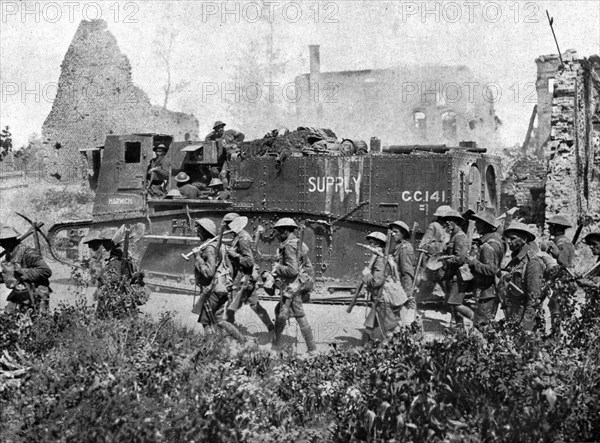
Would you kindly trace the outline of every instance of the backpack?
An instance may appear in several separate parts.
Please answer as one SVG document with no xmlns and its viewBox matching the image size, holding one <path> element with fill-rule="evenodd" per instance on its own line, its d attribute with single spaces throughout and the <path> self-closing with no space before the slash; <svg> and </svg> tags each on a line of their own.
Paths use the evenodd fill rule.
<svg viewBox="0 0 600 443">
<path fill-rule="evenodd" d="M 392 257 L 388 257 L 388 262 L 386 265 L 384 270 L 385 280 L 380 292 L 381 299 L 393 308 L 397 308 L 403 305 L 408 301 L 408 297 L 404 289 L 401 284 L 396 266 Z M 385 272 L 388 268 L 392 271 L 388 274 Z"/>
</svg>

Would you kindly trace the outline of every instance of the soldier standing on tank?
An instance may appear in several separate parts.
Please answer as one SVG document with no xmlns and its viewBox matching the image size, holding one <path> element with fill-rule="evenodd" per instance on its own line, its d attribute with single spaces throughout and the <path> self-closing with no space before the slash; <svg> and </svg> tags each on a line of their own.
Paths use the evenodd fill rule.
<svg viewBox="0 0 600 443">
<path fill-rule="evenodd" d="M 395 244 L 395 248 L 393 252 L 394 260 L 396 264 L 401 284 L 408 298 L 407 302 L 403 305 L 402 309 L 405 309 L 413 314 L 416 314 L 416 303 L 413 292 L 413 286 L 415 275 L 414 263 L 415 259 L 413 246 L 410 242 L 410 228 L 404 221 L 396 221 L 389 225 Z M 414 315 L 408 315 L 409 319 L 414 317 Z"/>
<path fill-rule="evenodd" d="M 380 232 L 372 232 L 366 236 L 369 246 L 376 251 L 372 255 L 369 265 L 362 270 L 362 280 L 372 303 L 364 324 L 372 337 L 378 327 L 384 339 L 388 333 L 392 333 L 400 326 L 396 315 L 391 306 L 382 299 L 381 292 L 386 279 L 385 270 L 386 265 L 384 255 L 387 239 L 386 235 Z"/>
<path fill-rule="evenodd" d="M 517 323 L 526 331 L 531 331 L 535 328 L 536 318 L 541 318 L 541 288 L 544 266 L 536 251 L 533 243 L 537 236 L 526 224 L 514 222 L 504 230 L 504 236 L 509 245 L 512 257 L 505 269 L 508 273 L 504 278 L 507 282 L 505 291 L 506 303 L 506 316 L 508 320 Z"/>
<path fill-rule="evenodd" d="M 236 156 L 239 152 L 239 144 L 244 141 L 245 135 L 241 132 L 231 129 L 225 131 L 224 128 L 227 124 L 221 121 L 216 121 L 213 126 L 213 131 L 208 134 L 205 138 L 205 141 L 214 141 L 219 143 L 218 159 L 217 161 L 219 169 L 217 171 L 213 171 L 213 178 L 217 178 L 217 175 L 223 183 L 225 188 L 227 188 L 229 183 L 230 162 L 233 156 Z"/>
<path fill-rule="evenodd" d="M 272 345 L 276 351 L 281 344 L 282 336 L 286 323 L 290 316 L 294 316 L 306 343 L 309 354 L 316 351 L 316 345 L 311 328 L 305 316 L 302 299 L 307 296 L 314 285 L 314 275 L 308 255 L 308 247 L 303 243 L 299 246 L 299 240 L 294 233 L 298 226 L 292 218 L 281 218 L 275 223 L 274 227 L 281 242 L 277 252 L 277 262 L 273 268 L 272 273 L 281 291 L 281 299 L 275 323 L 274 335 Z M 299 255 L 298 248 L 302 248 Z"/>
<path fill-rule="evenodd" d="M 7 305 L 5 309 L 7 313 L 19 310 L 24 311 L 31 309 L 38 313 L 43 314 L 47 313 L 49 309 L 50 287 L 49 279 L 53 273 L 37 250 L 28 247 L 19 240 L 20 233 L 10 226 L 1 226 L 0 231 L 0 247 L 6 252 L 2 266 L 2 272 L 0 276 L 0 283 L 5 283 L 8 288 L 12 290 L 7 299 Z"/>
<path fill-rule="evenodd" d="M 166 156 L 168 150 L 165 145 L 161 143 L 157 146 L 153 148 L 157 156 L 150 160 L 147 173 L 148 187 L 148 192 L 152 198 L 160 198 L 164 197 L 166 193 L 165 186 L 169 178 L 171 165 L 169 160 Z"/>
<path fill-rule="evenodd" d="M 231 262 L 233 274 L 233 281 L 241 274 L 239 293 L 234 296 L 234 300 L 238 297 L 236 309 L 227 309 L 227 319 L 230 323 L 235 324 L 235 312 L 244 304 L 248 304 L 267 328 L 268 332 L 274 331 L 274 325 L 265 308 L 259 303 L 258 296 L 256 289 L 256 283 L 259 277 L 258 268 L 255 264 L 253 250 L 251 235 L 244 229 L 248 222 L 248 218 L 239 216 L 233 213 L 225 215 L 223 221 L 235 235 L 230 247 L 227 248 L 227 254 Z"/>
<path fill-rule="evenodd" d="M 505 254 L 505 247 L 501 236 L 497 231 L 499 223 L 490 212 L 482 211 L 471 216 L 475 221 L 476 230 L 480 237 L 481 246 L 477 249 L 477 254 L 466 259 L 474 278 L 474 289 L 476 296 L 476 303 L 473 322 L 478 329 L 494 320 L 498 306 L 498 300 L 496 292 L 496 277 L 500 270 L 502 261 Z"/>
<path fill-rule="evenodd" d="M 466 283 L 463 280 L 460 268 L 466 262 L 470 249 L 468 238 L 461 226 L 465 219 L 455 210 L 449 210 L 442 218 L 442 222 L 446 230 L 450 235 L 450 239 L 443 252 L 443 254 L 451 257 L 444 260 L 444 269 L 443 284 L 445 291 L 445 303 L 449 305 L 452 317 L 456 325 L 463 325 L 463 317 L 473 318 L 473 312 L 463 304 L 467 287 Z"/>
<path fill-rule="evenodd" d="M 231 268 L 227 258 L 225 246 L 221 244 L 221 251 L 217 252 L 217 227 L 209 218 L 202 218 L 195 221 L 196 233 L 203 243 L 200 249 L 195 251 L 195 275 L 196 285 L 200 287 L 200 299 L 193 308 L 192 312 L 199 315 L 198 322 L 202 324 L 205 329 L 213 327 L 217 327 L 236 340 L 241 343 L 245 343 L 246 339 L 233 324 L 226 321 L 224 311 L 224 307 L 228 300 L 228 292 L 218 293 L 214 290 L 218 283 L 213 279 L 220 278 L 216 272 L 230 272 Z"/>
</svg>

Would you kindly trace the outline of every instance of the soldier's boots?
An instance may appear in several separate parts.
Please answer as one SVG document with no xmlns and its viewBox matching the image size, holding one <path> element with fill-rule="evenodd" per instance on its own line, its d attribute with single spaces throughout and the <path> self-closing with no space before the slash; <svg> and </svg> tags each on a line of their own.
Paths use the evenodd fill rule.
<svg viewBox="0 0 600 443">
<path fill-rule="evenodd" d="M 286 325 L 286 321 L 283 317 L 278 316 L 275 321 L 274 330 L 273 340 L 272 342 L 273 348 L 278 348 L 281 344 L 282 335 Z"/>
<path fill-rule="evenodd" d="M 300 330 L 306 343 L 307 347 L 309 353 L 316 351 L 316 345 L 313 334 L 312 329 L 308 323 L 305 316 L 297 319 L 297 321 L 300 327 Z"/>
</svg>

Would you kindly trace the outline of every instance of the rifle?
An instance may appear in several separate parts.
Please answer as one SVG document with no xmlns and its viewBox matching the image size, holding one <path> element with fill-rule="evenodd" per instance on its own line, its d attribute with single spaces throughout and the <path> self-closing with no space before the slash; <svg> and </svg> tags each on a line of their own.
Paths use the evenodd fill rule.
<svg viewBox="0 0 600 443">
<path fill-rule="evenodd" d="M 129 244 L 130 228 L 129 224 L 126 224 L 125 227 L 123 243 L 123 256 L 121 264 L 121 277 L 124 278 L 128 273 L 130 271 L 129 266 L 128 256 Z"/>
<path fill-rule="evenodd" d="M 222 241 L 225 230 L 226 224 L 222 222 L 218 233 L 216 249 L 217 253 L 217 261 L 215 269 L 215 275 L 214 275 L 210 286 L 211 290 L 203 291 L 202 292 L 198 301 L 197 305 L 199 308 L 200 315 L 204 311 L 204 307 L 207 297 L 211 291 L 214 286 L 215 282 L 216 275 L 216 271 L 219 267 L 222 261 L 222 257 L 221 250 Z M 212 316 L 212 313 L 207 312 L 208 316 Z"/>
<path fill-rule="evenodd" d="M 579 224 L 577 227 L 576 231 L 572 240 L 573 245 L 575 245 L 577 242 L 580 236 L 581 232 L 583 228 L 583 224 Z"/>
</svg>

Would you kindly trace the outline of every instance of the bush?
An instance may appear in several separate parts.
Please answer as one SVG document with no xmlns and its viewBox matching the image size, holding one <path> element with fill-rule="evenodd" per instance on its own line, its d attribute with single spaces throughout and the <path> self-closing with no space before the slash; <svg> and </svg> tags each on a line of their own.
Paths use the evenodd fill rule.
<svg viewBox="0 0 600 443">
<path fill-rule="evenodd" d="M 597 321 L 600 305 L 600 290 L 587 288 L 580 316 L 571 316 L 563 323 L 564 334 L 548 338 L 539 333 L 526 333 L 506 323 L 495 324 L 479 334 L 455 333 L 438 342 L 425 343 L 415 338 L 414 331 L 405 330 L 386 342 L 372 342 L 363 347 L 337 348 L 306 361 L 287 354 L 277 359 L 267 353 L 245 350 L 233 355 L 222 336 L 201 336 L 175 324 L 171 316 L 165 315 L 157 322 L 139 314 L 121 319 L 94 317 L 85 306 L 63 307 L 22 332 L 27 337 L 16 345 L 11 321 L 0 318 L 0 337 L 11 349 L 21 346 L 32 369 L 22 387 L 3 393 L 12 407 L 0 409 L 0 427 L 10 438 L 28 441 L 236 441 L 262 442 L 457 441 L 594 441 L 600 434 L 600 328 Z M 563 279 L 552 287 L 571 307 L 573 282 Z"/>
</svg>

